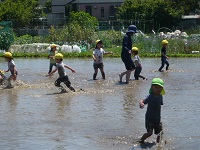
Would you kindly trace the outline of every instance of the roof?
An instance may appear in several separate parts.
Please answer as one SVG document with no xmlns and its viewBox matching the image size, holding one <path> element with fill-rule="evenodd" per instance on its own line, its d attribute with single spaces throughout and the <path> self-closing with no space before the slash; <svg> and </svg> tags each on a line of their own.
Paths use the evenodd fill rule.
<svg viewBox="0 0 200 150">
<path fill-rule="evenodd" d="M 72 3 L 86 4 L 90 4 L 99 3 L 122 3 L 126 0 L 76 0 Z"/>
<path fill-rule="evenodd" d="M 62 6 L 70 3 L 81 4 L 95 4 L 110 3 L 122 3 L 126 0 L 52 0 L 52 6 Z"/>
</svg>

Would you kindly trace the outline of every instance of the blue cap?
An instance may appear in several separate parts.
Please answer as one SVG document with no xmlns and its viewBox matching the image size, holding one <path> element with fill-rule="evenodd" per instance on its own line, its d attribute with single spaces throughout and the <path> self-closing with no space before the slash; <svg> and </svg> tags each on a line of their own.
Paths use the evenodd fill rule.
<svg viewBox="0 0 200 150">
<path fill-rule="evenodd" d="M 137 32 L 137 27 L 134 25 L 130 25 L 127 31 L 127 32 L 132 33 L 137 33 L 138 31 Z"/>
</svg>

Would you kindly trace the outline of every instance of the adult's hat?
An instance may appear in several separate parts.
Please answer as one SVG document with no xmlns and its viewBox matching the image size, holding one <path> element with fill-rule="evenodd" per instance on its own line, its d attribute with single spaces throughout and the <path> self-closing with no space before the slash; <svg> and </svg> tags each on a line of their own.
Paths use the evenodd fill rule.
<svg viewBox="0 0 200 150">
<path fill-rule="evenodd" d="M 127 31 L 127 32 L 132 33 L 138 33 L 137 28 L 135 25 L 130 25 Z"/>
</svg>

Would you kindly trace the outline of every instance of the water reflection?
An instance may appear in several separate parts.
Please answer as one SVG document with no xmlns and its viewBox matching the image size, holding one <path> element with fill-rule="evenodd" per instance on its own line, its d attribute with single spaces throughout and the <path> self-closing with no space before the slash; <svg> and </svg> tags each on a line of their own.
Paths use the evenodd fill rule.
<svg viewBox="0 0 200 150">
<path fill-rule="evenodd" d="M 165 131 L 164 135 L 164 139 L 168 142 L 165 146 L 166 149 L 198 149 L 198 143 L 200 143 L 200 138 L 198 137 L 200 120 L 199 118 L 200 106 L 198 101 L 200 87 L 199 74 L 200 67 L 198 59 L 170 59 L 171 67 L 172 71 L 161 73 L 156 71 L 160 65 L 160 59 L 143 59 L 143 74 L 148 77 L 148 81 L 131 81 L 129 85 L 121 84 L 118 83 L 118 73 L 124 70 L 124 66 L 120 59 L 105 59 L 105 64 L 106 80 L 100 79 L 96 81 L 91 80 L 93 72 L 92 63 L 91 59 L 81 60 L 83 59 L 70 59 L 66 62 L 73 68 L 77 68 L 77 74 L 72 74 L 71 72 L 67 72 L 72 83 L 77 90 L 75 93 L 71 92 L 63 94 L 54 94 L 60 91 L 53 84 L 57 77 L 57 74 L 47 79 L 44 75 L 47 71 L 48 63 L 47 59 L 15 59 L 20 73 L 18 80 L 21 84 L 10 90 L 6 90 L 0 89 L 0 115 L 1 113 L 0 121 L 1 123 L 0 128 L 1 132 L 0 137 L 0 149 L 92 149 L 99 150 L 106 149 L 108 150 L 113 149 L 117 150 L 126 149 L 130 149 L 133 139 L 139 137 L 145 132 L 144 117 L 146 109 L 140 109 L 138 105 L 139 101 L 147 96 L 151 83 L 152 78 L 159 77 L 165 79 L 165 88 L 166 94 L 164 97 L 164 104 L 162 108 L 162 117 Z M 33 64 L 36 64 L 31 68 L 29 67 Z M 79 90 L 82 87 L 84 91 Z M 154 138 L 149 139 L 154 141 Z M 3 65 L 1 61 L 0 65 Z"/>
</svg>

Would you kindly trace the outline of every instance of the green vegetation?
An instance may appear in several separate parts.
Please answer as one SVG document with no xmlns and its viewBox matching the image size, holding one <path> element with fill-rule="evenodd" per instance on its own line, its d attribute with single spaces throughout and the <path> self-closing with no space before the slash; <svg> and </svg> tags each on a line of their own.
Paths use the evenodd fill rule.
<svg viewBox="0 0 200 150">
<path fill-rule="evenodd" d="M 0 21 L 4 21 L 11 20 L 14 22 L 14 25 L 16 28 L 23 27 L 27 26 L 33 18 L 39 17 L 42 13 L 40 12 L 42 12 L 41 8 L 37 7 L 39 6 L 39 4 L 38 0 L 14 0 L 16 1 L 10 0 L 6 0 L 2 2 L 0 2 Z"/>
<path fill-rule="evenodd" d="M 62 52 L 65 58 L 91 58 L 92 60 L 92 54 L 93 50 L 92 49 L 85 52 L 78 53 L 74 52 L 70 53 Z M 39 58 L 37 57 L 47 58 L 48 54 L 49 53 L 26 53 L 20 52 L 17 52 L 13 53 L 13 55 L 14 58 L 21 57 L 23 57 L 28 58 L 35 57 Z M 121 55 L 121 46 L 119 47 L 105 48 L 106 51 L 111 51 L 115 54 L 111 55 L 104 55 L 104 57 L 115 58 L 119 58 Z M 200 58 L 200 53 L 196 54 L 180 54 L 168 53 L 168 56 L 171 57 L 191 57 Z M 151 53 L 142 51 L 139 52 L 140 57 L 150 57 L 148 58 L 155 57 L 160 57 L 160 52 L 155 53 Z M 0 53 L 0 57 L 3 57 L 3 55 L 4 54 Z"/>
<path fill-rule="evenodd" d="M 3 50 L 8 50 L 12 42 L 14 41 L 13 34 L 12 30 L 10 28 L 2 26 L 0 26 L 1 27 L 0 30 L 0 49 Z"/>
<path fill-rule="evenodd" d="M 132 20 L 136 25 L 136 21 L 139 19 L 144 21 L 149 20 L 153 20 L 153 25 L 152 22 L 146 24 L 146 28 L 151 29 L 157 29 L 161 27 L 167 27 L 169 28 L 176 27 L 181 18 L 183 14 L 189 14 L 190 12 L 194 12 L 198 7 L 199 9 L 199 3 L 198 5 L 199 0 L 148 0 L 142 0 L 144 1 L 138 0 L 126 0 L 122 5 L 122 6 L 118 8 L 118 15 L 121 21 L 122 20 Z"/>
<path fill-rule="evenodd" d="M 13 41 L 13 33 L 11 27 L 7 33 L 5 26 L 0 26 L 0 45 L 0 49 L 8 50 L 11 44 L 20 44 L 43 43 L 54 43 L 60 45 L 66 44 L 71 45 L 75 44 L 82 47 L 87 47 L 87 51 L 80 53 L 65 53 L 65 57 L 90 57 L 95 46 L 95 41 L 99 39 L 103 40 L 104 47 L 106 51 L 113 51 L 115 55 L 104 56 L 107 57 L 120 57 L 122 40 L 124 35 L 121 31 L 110 30 L 100 31 L 98 28 L 99 24 L 97 19 L 84 12 L 70 12 L 67 20 L 71 23 L 65 24 L 61 29 L 53 26 L 49 29 L 49 35 L 45 36 L 36 36 L 24 35 L 19 37 L 15 35 Z M 176 1 L 169 0 L 165 1 L 161 0 L 147 0 L 143 1 L 139 0 L 126 0 L 118 10 L 119 20 L 129 20 L 133 22 L 152 20 L 154 22 L 146 23 L 146 28 L 158 30 L 159 29 L 154 28 L 158 23 L 162 26 L 171 28 L 177 24 L 183 14 L 188 14 L 189 10 L 193 11 L 200 6 L 197 4 L 198 0 L 194 0 L 191 2 L 187 0 L 174 0 Z M 45 15 L 39 6 L 38 0 L 6 0 L 0 3 L 0 21 L 5 20 L 13 20 L 14 26 L 18 28 L 23 27 L 28 27 L 32 19 L 45 16 Z M 198 34 L 196 37 L 189 36 L 188 38 L 185 37 L 169 38 L 168 54 L 174 57 L 199 57 L 199 54 L 190 54 L 194 51 L 200 51 L 200 38 Z M 140 55 L 146 57 L 155 57 L 160 56 L 161 42 L 163 38 L 153 34 L 133 36 L 133 45 L 138 47 L 140 50 Z M 12 54 L 16 57 L 46 57 L 47 53 L 34 53 L 28 54 L 19 52 Z M 51 12 L 51 0 L 47 0 L 45 4 L 47 12 Z M 199 30 L 190 30 L 189 34 L 199 33 Z M 131 23 L 129 22 L 127 26 Z"/>
</svg>

